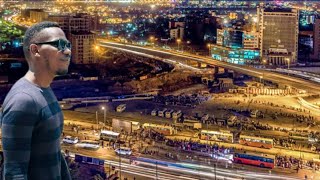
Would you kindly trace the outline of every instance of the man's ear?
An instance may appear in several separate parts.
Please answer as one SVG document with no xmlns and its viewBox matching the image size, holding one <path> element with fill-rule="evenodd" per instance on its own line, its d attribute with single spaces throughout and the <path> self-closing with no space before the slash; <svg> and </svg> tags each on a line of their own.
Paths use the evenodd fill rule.
<svg viewBox="0 0 320 180">
<path fill-rule="evenodd" d="M 36 44 L 32 44 L 29 46 L 30 52 L 30 53 L 36 56 L 40 54 L 39 53 L 38 46 Z"/>
</svg>

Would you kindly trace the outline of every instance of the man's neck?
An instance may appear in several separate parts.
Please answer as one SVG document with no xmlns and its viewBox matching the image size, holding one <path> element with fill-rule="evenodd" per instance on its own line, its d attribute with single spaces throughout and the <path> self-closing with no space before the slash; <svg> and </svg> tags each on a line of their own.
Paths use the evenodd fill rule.
<svg viewBox="0 0 320 180">
<path fill-rule="evenodd" d="M 48 88 L 53 80 L 54 77 L 50 77 L 50 76 L 39 73 L 40 74 L 35 74 L 35 73 L 29 70 L 25 75 L 24 77 L 29 81 L 34 84 L 42 88 Z"/>
</svg>

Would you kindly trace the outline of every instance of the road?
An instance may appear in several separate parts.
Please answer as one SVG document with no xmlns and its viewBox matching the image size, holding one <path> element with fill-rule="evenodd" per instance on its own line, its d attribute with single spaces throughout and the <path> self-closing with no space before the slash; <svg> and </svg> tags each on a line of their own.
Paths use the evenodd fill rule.
<svg viewBox="0 0 320 180">
<path fill-rule="evenodd" d="M 296 180 L 298 179 L 288 175 L 282 175 L 265 172 L 246 170 L 231 168 L 231 164 L 228 164 L 229 168 L 222 167 L 218 165 L 215 169 L 214 164 L 206 164 L 197 162 L 193 163 L 173 162 L 162 160 L 158 160 L 146 158 L 141 158 L 141 160 L 135 160 L 134 163 L 129 164 L 129 157 L 121 157 L 121 173 L 125 174 L 129 174 L 132 176 L 136 176 L 145 177 L 142 179 L 150 179 L 173 180 L 190 180 L 199 179 L 203 180 L 222 179 L 234 180 L 243 179 L 243 178 L 248 180 L 250 179 L 281 180 Z M 116 170 L 120 170 L 119 166 L 120 158 L 110 149 L 105 148 L 101 148 L 96 151 L 91 150 L 79 149 L 77 150 L 77 154 L 99 158 L 105 160 L 105 166 L 112 166 L 116 167 Z M 75 150 L 72 146 L 62 146 L 70 150 L 70 156 L 73 158 Z"/>
<path fill-rule="evenodd" d="M 207 57 L 195 55 L 187 53 L 178 53 L 173 51 L 163 50 L 155 48 L 151 48 L 132 45 L 113 42 L 103 40 L 99 40 L 99 45 L 103 47 L 110 48 L 137 54 L 142 56 L 162 58 L 176 62 L 185 62 L 189 60 L 195 61 L 215 66 L 217 66 L 236 71 L 237 72 L 249 75 L 255 77 L 270 81 L 276 83 L 280 85 L 285 85 L 299 89 L 303 89 L 310 93 L 315 94 L 319 94 L 320 90 L 320 84 L 315 82 L 308 81 L 303 79 L 286 75 L 255 68 L 247 66 L 234 64 L 229 63 L 216 60 Z"/>
</svg>

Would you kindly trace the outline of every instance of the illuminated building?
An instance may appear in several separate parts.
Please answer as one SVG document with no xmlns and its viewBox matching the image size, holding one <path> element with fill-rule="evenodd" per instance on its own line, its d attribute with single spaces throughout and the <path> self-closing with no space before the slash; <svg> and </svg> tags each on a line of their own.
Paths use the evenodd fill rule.
<svg viewBox="0 0 320 180">
<path fill-rule="evenodd" d="M 243 32 L 238 30 L 235 30 L 231 28 L 226 28 L 222 29 L 218 29 L 217 32 L 217 44 L 225 47 L 240 48 L 244 47 L 243 46 Z"/>
<path fill-rule="evenodd" d="M 33 9 L 31 10 L 30 11 L 30 19 L 35 22 L 41 22 L 48 18 L 48 13 L 43 11 L 42 9 Z"/>
<path fill-rule="evenodd" d="M 258 64 L 260 60 L 260 54 L 259 50 L 249 49 L 233 48 L 220 46 L 218 45 L 211 45 L 211 55 L 213 59 L 223 61 L 230 63 L 239 64 Z"/>
<path fill-rule="evenodd" d="M 92 31 L 97 29 L 98 21 L 96 17 L 91 16 L 87 14 L 78 14 L 74 16 L 68 15 L 53 15 L 48 17 L 49 20 L 52 21 L 56 22 L 60 25 L 62 29 L 67 35 L 69 37 L 71 32 L 85 32 Z"/>
<path fill-rule="evenodd" d="M 179 39 L 183 40 L 184 38 L 184 32 L 185 22 L 179 22 L 171 21 L 173 22 L 169 22 L 170 36 L 171 39 Z"/>
<path fill-rule="evenodd" d="M 72 42 L 72 57 L 71 59 L 73 63 L 78 64 L 90 64 L 95 63 L 94 54 L 94 46 L 95 38 L 94 34 L 89 31 L 97 29 L 97 21 L 95 17 L 85 14 L 78 14 L 74 16 L 66 15 L 61 15 L 49 16 L 49 20 L 52 21 L 57 22 L 66 34 L 68 39 Z"/>
<path fill-rule="evenodd" d="M 97 62 L 95 62 L 94 53 L 94 47 L 95 37 L 93 33 L 87 32 L 73 32 L 72 34 L 71 32 L 70 40 L 72 44 L 72 54 L 71 61 L 76 64 L 92 64 Z"/>
<path fill-rule="evenodd" d="M 246 49 L 259 49 L 259 34 L 258 32 L 250 31 L 244 31 L 243 36 L 243 48 Z"/>
<path fill-rule="evenodd" d="M 224 35 L 224 30 L 222 29 L 217 29 L 217 39 L 216 44 L 222 46 L 223 44 L 224 38 L 223 33 Z"/>
<path fill-rule="evenodd" d="M 229 15 L 229 19 L 234 20 L 232 19 L 237 19 L 238 18 L 238 14 L 235 12 L 230 12 Z"/>
<path fill-rule="evenodd" d="M 221 29 L 217 29 L 217 45 L 211 45 L 211 54 L 214 59 L 237 64 L 258 64 L 260 60 L 260 53 L 259 48 L 258 33 L 253 31 L 247 32 L 249 31 L 244 31 L 236 30 L 232 28 L 225 28 Z"/>
<path fill-rule="evenodd" d="M 178 28 L 170 29 L 170 38 L 173 39 L 180 39 L 182 40 L 184 36 L 184 28 L 180 27 L 176 27 Z"/>
<path fill-rule="evenodd" d="M 311 54 L 310 58 L 316 60 L 320 60 L 320 18 L 319 18 L 315 20 L 313 35 L 313 54 Z"/>
<path fill-rule="evenodd" d="M 261 7 L 257 9 L 258 11 L 259 26 L 260 52 L 263 60 L 270 64 L 277 65 L 284 65 L 289 63 L 291 64 L 297 62 L 298 43 L 299 21 L 298 10 L 294 9 L 287 9 L 267 8 L 263 8 Z"/>
</svg>

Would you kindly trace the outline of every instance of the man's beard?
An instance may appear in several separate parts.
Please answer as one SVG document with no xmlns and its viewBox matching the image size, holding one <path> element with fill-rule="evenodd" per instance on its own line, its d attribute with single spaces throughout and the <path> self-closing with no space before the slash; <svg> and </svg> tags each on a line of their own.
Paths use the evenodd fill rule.
<svg viewBox="0 0 320 180">
<path fill-rule="evenodd" d="M 65 75 L 68 73 L 68 69 L 58 69 L 60 70 L 56 71 L 56 75 L 58 76 Z"/>
</svg>

